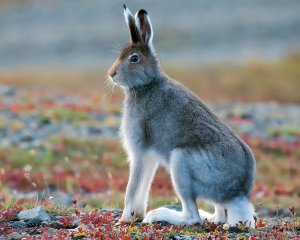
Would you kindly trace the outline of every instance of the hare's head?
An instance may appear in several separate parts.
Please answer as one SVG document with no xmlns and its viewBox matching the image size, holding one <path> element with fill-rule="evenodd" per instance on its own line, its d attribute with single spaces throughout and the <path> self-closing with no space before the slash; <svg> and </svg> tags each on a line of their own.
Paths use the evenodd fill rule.
<svg viewBox="0 0 300 240">
<path fill-rule="evenodd" d="M 108 75 L 113 82 L 125 88 L 131 88 L 145 85 L 155 81 L 159 72 L 159 64 L 152 44 L 153 32 L 149 16 L 145 10 L 139 10 L 134 17 L 124 3 L 124 12 L 125 20 L 130 31 L 130 43 L 125 46 L 120 52 L 115 62 L 108 71 Z"/>
</svg>

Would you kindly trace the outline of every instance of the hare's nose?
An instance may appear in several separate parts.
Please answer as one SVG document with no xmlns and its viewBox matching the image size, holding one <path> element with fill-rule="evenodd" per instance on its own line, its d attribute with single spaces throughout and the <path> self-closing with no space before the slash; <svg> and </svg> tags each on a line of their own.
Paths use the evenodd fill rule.
<svg viewBox="0 0 300 240">
<path fill-rule="evenodd" d="M 116 74 L 117 73 L 115 69 L 114 68 L 110 68 L 108 72 L 108 75 L 112 77 L 113 78 Z"/>
<path fill-rule="evenodd" d="M 116 71 L 115 71 L 110 74 L 110 75 L 112 78 L 116 75 Z"/>
</svg>

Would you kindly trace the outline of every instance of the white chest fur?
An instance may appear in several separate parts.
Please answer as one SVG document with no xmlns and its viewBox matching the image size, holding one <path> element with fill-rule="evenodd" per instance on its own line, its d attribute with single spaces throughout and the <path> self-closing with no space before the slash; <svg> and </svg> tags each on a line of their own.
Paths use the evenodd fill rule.
<svg viewBox="0 0 300 240">
<path fill-rule="evenodd" d="M 141 133 L 141 129 L 139 125 L 139 119 L 133 116 L 130 116 L 128 112 L 124 111 L 121 123 L 120 134 L 122 143 L 125 150 L 128 155 L 129 159 L 130 161 L 130 159 L 135 152 L 141 152 L 142 150 L 138 140 Z"/>
<path fill-rule="evenodd" d="M 130 115 L 125 111 L 123 113 L 123 117 L 121 123 L 120 133 L 122 144 L 128 156 L 128 160 L 129 162 L 134 158 L 138 156 L 139 157 L 147 159 L 151 158 L 153 161 L 157 161 L 160 164 L 166 165 L 167 161 L 166 160 L 160 153 L 153 148 L 151 147 L 145 147 L 141 141 L 142 135 L 143 134 L 142 129 L 140 125 L 140 120 L 138 117 Z"/>
</svg>

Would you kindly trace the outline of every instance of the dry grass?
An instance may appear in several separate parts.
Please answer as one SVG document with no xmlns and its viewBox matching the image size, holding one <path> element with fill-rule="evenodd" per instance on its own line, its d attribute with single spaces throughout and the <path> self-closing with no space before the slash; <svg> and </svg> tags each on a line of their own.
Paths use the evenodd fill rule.
<svg viewBox="0 0 300 240">
<path fill-rule="evenodd" d="M 201 98 L 216 101 L 224 100 L 252 102 L 267 101 L 277 101 L 283 103 L 300 103 L 300 97 L 298 89 L 300 89 L 300 58 L 290 58 L 278 62 L 270 63 L 266 63 L 259 61 L 253 61 L 243 65 L 227 65 L 211 66 L 204 68 L 187 70 L 183 68 L 168 68 L 166 69 L 169 74 L 175 78 L 181 80 L 181 82 L 198 94 Z"/>
<path fill-rule="evenodd" d="M 4 70 L 0 71 L 0 83 L 18 87 L 25 87 L 29 88 L 40 87 L 47 89 L 51 89 L 74 92 L 89 91 L 100 91 L 104 90 L 105 86 L 105 71 L 89 70 L 85 70 L 51 69 L 15 69 L 13 70 Z"/>
</svg>

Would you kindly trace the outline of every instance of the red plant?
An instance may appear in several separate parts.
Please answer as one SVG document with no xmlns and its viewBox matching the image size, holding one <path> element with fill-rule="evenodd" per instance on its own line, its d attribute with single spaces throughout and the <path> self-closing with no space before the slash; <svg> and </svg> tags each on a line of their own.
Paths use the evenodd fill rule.
<svg viewBox="0 0 300 240">
<path fill-rule="evenodd" d="M 16 217 L 18 213 L 18 211 L 13 209 L 7 209 L 0 211 L 0 220 L 10 220 Z"/>
<path fill-rule="evenodd" d="M 62 226 L 66 228 L 70 228 L 72 227 L 74 222 L 76 219 L 75 217 L 62 217 L 59 221 L 62 225 Z"/>
</svg>

